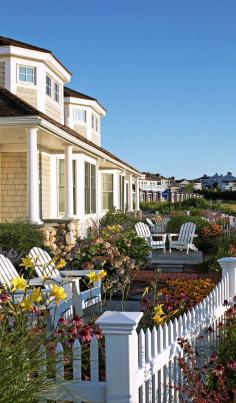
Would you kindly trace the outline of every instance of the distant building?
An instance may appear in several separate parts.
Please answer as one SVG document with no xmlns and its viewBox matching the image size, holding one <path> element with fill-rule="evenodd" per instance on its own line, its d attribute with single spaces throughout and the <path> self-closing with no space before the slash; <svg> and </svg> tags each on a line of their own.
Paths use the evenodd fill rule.
<svg viewBox="0 0 236 403">
<path fill-rule="evenodd" d="M 202 188 L 209 189 L 213 188 L 217 188 L 222 191 L 236 191 L 236 177 L 232 175 L 232 173 L 228 171 L 226 175 L 219 174 L 217 173 L 212 176 L 209 176 L 205 175 L 198 179 L 196 182 L 200 182 L 202 186 Z"/>
<path fill-rule="evenodd" d="M 140 199 L 142 202 L 149 201 L 147 202 L 162 200 L 162 193 L 168 188 L 169 184 L 169 180 L 159 174 L 155 174 L 143 173 L 143 175 L 140 179 L 139 185 L 140 191 Z"/>
</svg>

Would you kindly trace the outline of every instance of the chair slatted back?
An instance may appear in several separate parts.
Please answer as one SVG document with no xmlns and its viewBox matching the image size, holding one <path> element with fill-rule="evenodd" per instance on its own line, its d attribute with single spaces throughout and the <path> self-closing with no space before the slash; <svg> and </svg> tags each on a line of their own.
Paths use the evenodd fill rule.
<svg viewBox="0 0 236 403">
<path fill-rule="evenodd" d="M 52 259 L 48 253 L 44 250 L 38 247 L 35 247 L 30 250 L 29 255 L 31 257 L 36 260 L 35 268 L 36 272 L 39 277 L 45 276 L 49 278 L 56 279 L 60 278 L 61 276 L 59 270 L 56 269 L 54 262 L 52 262 Z"/>
<path fill-rule="evenodd" d="M 147 222 L 150 228 L 154 229 L 155 227 L 155 226 L 151 220 L 152 219 L 146 218 L 146 222 Z"/>
<path fill-rule="evenodd" d="M 1 285 L 5 288 L 11 287 L 11 280 L 17 277 L 20 277 L 18 273 L 13 265 L 10 260 L 6 257 L 2 255 L 0 255 L 0 281 Z"/>
<path fill-rule="evenodd" d="M 135 227 L 138 237 L 139 236 L 147 238 L 147 237 L 151 237 L 151 233 L 149 228 L 148 225 L 142 222 L 140 222 L 136 224 Z"/>
<path fill-rule="evenodd" d="M 185 244 L 186 244 L 190 243 L 191 237 L 194 233 L 195 235 L 196 228 L 196 224 L 195 224 L 191 222 L 187 222 L 181 226 L 178 238 L 178 242 Z"/>
</svg>

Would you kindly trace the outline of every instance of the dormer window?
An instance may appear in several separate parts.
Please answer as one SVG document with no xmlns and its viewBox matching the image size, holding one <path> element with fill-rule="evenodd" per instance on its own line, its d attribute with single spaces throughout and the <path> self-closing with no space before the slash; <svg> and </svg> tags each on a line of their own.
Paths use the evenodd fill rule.
<svg viewBox="0 0 236 403">
<path fill-rule="evenodd" d="M 46 77 L 46 94 L 50 97 L 51 97 L 52 87 L 52 80 L 47 74 Z"/>
<path fill-rule="evenodd" d="M 97 119 L 96 115 L 92 114 L 92 129 L 96 131 L 98 131 L 98 117 Z"/>
<path fill-rule="evenodd" d="M 55 82 L 54 83 L 54 100 L 59 103 L 59 84 Z"/>
<path fill-rule="evenodd" d="M 86 123 L 86 112 L 85 110 L 75 109 L 74 110 L 74 121 L 82 123 Z"/>
<path fill-rule="evenodd" d="M 34 67 L 19 65 L 18 68 L 18 81 L 24 83 L 36 85 L 36 68 Z"/>
</svg>

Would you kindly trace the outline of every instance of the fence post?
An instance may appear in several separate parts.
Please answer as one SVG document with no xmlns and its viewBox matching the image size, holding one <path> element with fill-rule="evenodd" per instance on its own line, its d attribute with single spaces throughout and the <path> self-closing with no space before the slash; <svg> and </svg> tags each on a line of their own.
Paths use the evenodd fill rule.
<svg viewBox="0 0 236 403">
<path fill-rule="evenodd" d="M 123 312 L 107 311 L 95 322 L 99 326 L 105 336 L 106 382 L 106 403 L 136 403 L 138 400 L 138 387 L 136 387 L 136 377 L 138 369 L 138 337 L 136 330 L 138 324 L 143 314 L 142 312 Z"/>
<path fill-rule="evenodd" d="M 220 265 L 222 269 L 222 278 L 227 277 L 228 275 L 229 291 L 229 299 L 232 299 L 235 295 L 236 297 L 236 258 L 232 257 L 226 257 L 218 260 L 218 262 Z"/>
</svg>

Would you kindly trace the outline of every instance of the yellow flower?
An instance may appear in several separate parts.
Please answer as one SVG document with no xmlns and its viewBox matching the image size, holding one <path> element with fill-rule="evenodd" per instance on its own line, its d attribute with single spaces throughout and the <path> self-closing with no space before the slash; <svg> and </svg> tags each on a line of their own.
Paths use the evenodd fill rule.
<svg viewBox="0 0 236 403">
<path fill-rule="evenodd" d="M 153 319 L 155 323 L 156 324 L 158 325 L 163 323 L 166 319 L 166 316 L 162 308 L 163 304 L 159 304 L 154 308 L 154 312 Z"/>
<path fill-rule="evenodd" d="M 30 297 L 32 296 L 30 296 L 28 297 L 23 299 L 21 303 L 20 302 L 20 306 L 23 310 L 32 311 L 34 307 L 33 308 L 33 303 Z"/>
<path fill-rule="evenodd" d="M 59 259 L 55 261 L 55 265 L 57 269 L 60 269 L 65 267 L 66 263 L 65 259 L 59 258 L 61 259 Z"/>
<path fill-rule="evenodd" d="M 60 301 L 61 301 L 67 298 L 67 296 L 66 292 L 65 292 L 63 287 L 56 285 L 52 285 L 51 288 L 50 296 L 54 297 L 54 299 L 57 305 Z"/>
<path fill-rule="evenodd" d="M 32 292 L 29 297 L 29 300 L 30 298 L 32 302 L 36 303 L 40 303 L 42 301 L 42 297 L 41 290 L 40 288 L 34 288 Z"/>
<path fill-rule="evenodd" d="M 28 287 L 27 282 L 23 277 L 23 276 L 19 277 L 18 277 L 11 280 L 11 283 L 13 287 L 12 290 L 13 292 L 17 290 L 20 290 L 25 291 L 27 287 Z"/>
<path fill-rule="evenodd" d="M 99 279 L 103 279 L 107 274 L 107 273 L 103 268 L 98 274 L 97 278 Z"/>
<path fill-rule="evenodd" d="M 32 258 L 28 256 L 26 257 L 21 259 L 22 261 L 23 262 L 19 265 L 24 267 L 27 268 L 31 268 L 33 266 L 33 262 L 34 263 Z"/>
<path fill-rule="evenodd" d="M 98 281 L 99 278 L 98 277 L 94 271 L 91 271 L 87 276 L 89 279 L 89 284 L 93 283 L 97 281 Z"/>
</svg>

